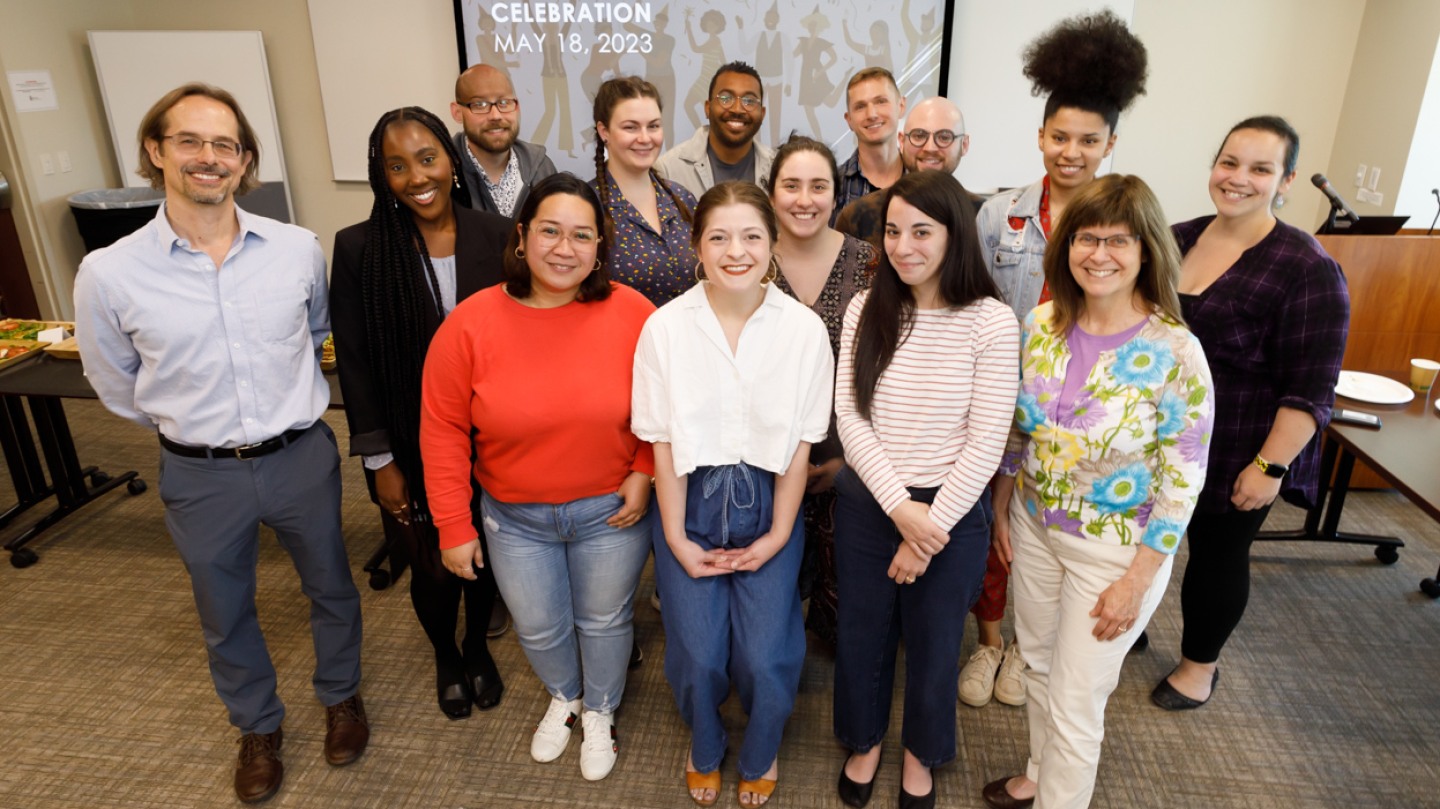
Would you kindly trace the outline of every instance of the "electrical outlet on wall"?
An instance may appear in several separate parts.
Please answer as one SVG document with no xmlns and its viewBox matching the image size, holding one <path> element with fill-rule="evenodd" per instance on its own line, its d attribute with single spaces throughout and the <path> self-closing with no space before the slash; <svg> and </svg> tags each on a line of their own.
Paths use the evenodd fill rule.
<svg viewBox="0 0 1440 809">
<path fill-rule="evenodd" d="M 52 156 L 48 153 L 42 153 L 40 156 L 40 162 L 42 174 L 47 175 L 53 175 L 55 172 L 55 165 Z"/>
<path fill-rule="evenodd" d="M 1369 178 L 1366 186 L 1371 192 L 1376 191 L 1378 186 L 1381 170 L 1379 167 L 1375 167 L 1371 166 L 1369 173 Z"/>
<path fill-rule="evenodd" d="M 1359 165 L 1354 177 L 1354 187 L 1359 188 L 1364 186 L 1365 179 L 1367 172 L 1367 168 L 1366 164 L 1359 164 Z"/>
<path fill-rule="evenodd" d="M 61 173 L 71 172 L 73 168 L 68 151 L 57 151 L 56 156 Z"/>
</svg>

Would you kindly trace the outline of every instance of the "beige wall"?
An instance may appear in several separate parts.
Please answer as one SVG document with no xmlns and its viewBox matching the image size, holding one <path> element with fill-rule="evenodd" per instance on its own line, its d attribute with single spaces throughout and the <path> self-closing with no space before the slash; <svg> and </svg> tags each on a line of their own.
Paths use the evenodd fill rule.
<svg viewBox="0 0 1440 809">
<path fill-rule="evenodd" d="M 1137 0 L 1133 28 L 1146 43 L 1151 59 L 1148 92 L 1122 122 L 1113 170 L 1143 176 L 1155 189 L 1170 219 L 1179 221 L 1214 212 L 1207 190 L 1208 171 L 1215 151 L 1230 125 L 1255 114 L 1277 114 L 1287 118 L 1302 136 L 1298 177 L 1280 217 L 1307 230 L 1329 206 L 1305 178 L 1329 166 L 1347 78 L 1365 4 L 1354 0 Z M 1389 0 L 1378 0 L 1370 6 L 1389 6 Z"/>
<path fill-rule="evenodd" d="M 1353 66 L 1344 90 L 1342 111 L 1326 175 L 1359 215 L 1392 215 L 1411 149 L 1413 135 L 1440 34 L 1440 3 L 1435 0 L 1374 0 L 1368 4 L 1360 28 Z M 1353 179 L 1360 163 L 1382 168 L 1377 190 L 1385 196 L 1380 206 L 1357 201 Z M 1425 227 L 1429 222 L 1410 221 L 1408 227 Z M 1329 211 L 1325 208 L 1317 222 Z"/>
<path fill-rule="evenodd" d="M 13 165 L 7 168 L 18 197 L 17 219 L 41 310 L 52 317 L 70 312 L 70 284 L 84 249 L 64 198 L 77 191 L 116 186 L 119 182 L 103 108 L 96 85 L 85 36 L 87 28 L 131 28 L 133 19 L 130 2 L 100 0 L 48 2 L 0 0 L 0 70 L 49 69 L 60 107 L 56 110 L 16 113 L 7 82 L 3 102 L 11 140 L 6 151 Z M 42 175 L 39 154 L 68 151 L 73 171 Z"/>
</svg>

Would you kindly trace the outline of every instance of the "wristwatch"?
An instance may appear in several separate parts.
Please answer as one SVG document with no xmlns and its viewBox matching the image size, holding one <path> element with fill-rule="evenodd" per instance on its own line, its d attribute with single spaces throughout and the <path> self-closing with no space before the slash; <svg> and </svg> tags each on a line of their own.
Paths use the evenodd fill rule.
<svg viewBox="0 0 1440 809">
<path fill-rule="evenodd" d="M 1253 462 L 1266 476 L 1274 478 L 1282 478 L 1288 471 L 1287 465 L 1267 461 L 1262 457 L 1257 455 Z"/>
</svg>

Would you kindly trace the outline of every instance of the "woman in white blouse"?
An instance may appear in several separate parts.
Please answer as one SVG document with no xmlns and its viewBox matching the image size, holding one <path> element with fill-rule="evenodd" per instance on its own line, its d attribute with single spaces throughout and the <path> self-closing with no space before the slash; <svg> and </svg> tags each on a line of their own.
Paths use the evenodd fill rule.
<svg viewBox="0 0 1440 809">
<path fill-rule="evenodd" d="M 1014 412 L 1018 382 L 1019 327 L 987 271 L 979 248 L 973 207 L 958 181 L 944 171 L 907 174 L 891 187 L 885 203 L 884 252 L 870 290 L 851 301 L 842 330 L 836 391 L 837 422 L 848 466 L 837 476 L 836 558 L 839 602 L 834 721 L 837 738 L 851 751 L 838 781 L 842 801 L 858 808 L 869 800 L 888 723 L 898 643 L 905 640 L 906 659 L 901 808 L 935 806 L 932 770 L 955 757 L 958 663 L 965 615 L 979 594 L 988 552 L 991 517 L 985 486 L 999 465 Z"/>
<path fill-rule="evenodd" d="M 719 710 L 734 684 L 750 721 L 740 750 L 738 800 L 745 808 L 763 805 L 775 788 L 782 731 L 793 707 L 806 647 L 796 580 L 804 547 L 800 504 L 806 483 L 810 445 L 826 436 L 832 395 L 833 364 L 826 328 L 815 314 L 771 284 L 779 270 L 771 252 L 777 233 L 776 217 L 765 194 L 751 183 L 723 182 L 707 192 L 696 207 L 693 239 L 700 283 L 657 311 L 646 324 L 637 347 L 631 420 L 635 435 L 655 445 L 656 495 L 661 517 L 655 526 L 655 576 L 665 596 L 666 672 L 682 716 L 693 732 L 685 779 L 693 801 L 705 807 L 715 803 L 721 784 L 720 765 L 728 743 Z"/>
</svg>

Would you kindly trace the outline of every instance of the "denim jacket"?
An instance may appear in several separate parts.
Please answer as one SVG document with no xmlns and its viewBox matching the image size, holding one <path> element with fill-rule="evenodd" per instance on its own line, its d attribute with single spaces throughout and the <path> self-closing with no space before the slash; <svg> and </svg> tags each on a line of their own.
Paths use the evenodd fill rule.
<svg viewBox="0 0 1440 809">
<path fill-rule="evenodd" d="M 1043 191 L 1043 179 L 1027 187 L 995 195 L 984 204 L 977 217 L 977 224 L 987 267 L 1002 293 L 1003 299 L 1014 311 L 1018 320 L 1022 322 L 1039 301 L 1044 282 L 1043 258 L 1047 243 L 1039 218 L 1039 209 Z M 1009 219 L 1013 217 L 1025 220 L 1022 230 L 1012 229 Z"/>
</svg>

